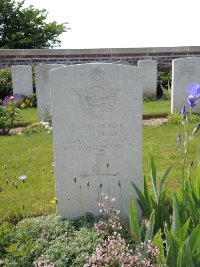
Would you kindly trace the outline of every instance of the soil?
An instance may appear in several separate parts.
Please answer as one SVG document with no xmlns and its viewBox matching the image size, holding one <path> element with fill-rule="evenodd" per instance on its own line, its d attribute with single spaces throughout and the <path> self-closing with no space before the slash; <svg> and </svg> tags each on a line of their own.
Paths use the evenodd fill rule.
<svg viewBox="0 0 200 267">
<path fill-rule="evenodd" d="M 17 127 L 12 129 L 11 129 L 9 133 L 10 135 L 14 135 L 19 133 L 20 132 L 25 128 L 23 127 Z"/>
<path fill-rule="evenodd" d="M 144 125 L 149 125 L 158 126 L 163 125 L 167 123 L 167 118 L 151 118 L 149 119 L 144 119 L 143 122 Z"/>
</svg>

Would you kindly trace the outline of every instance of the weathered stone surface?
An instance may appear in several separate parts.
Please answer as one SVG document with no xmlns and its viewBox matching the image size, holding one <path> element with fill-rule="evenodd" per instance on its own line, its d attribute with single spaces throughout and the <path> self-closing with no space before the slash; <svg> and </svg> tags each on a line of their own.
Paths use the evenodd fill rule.
<svg viewBox="0 0 200 267">
<path fill-rule="evenodd" d="M 186 57 L 188 58 L 183 58 L 177 59 L 172 61 L 172 88 L 171 109 L 171 113 L 177 112 L 181 112 L 182 109 L 185 104 L 187 110 L 189 110 L 189 107 L 186 101 L 188 95 L 187 90 L 188 86 L 192 83 L 199 83 L 200 85 L 200 57 Z M 195 112 L 200 112 L 200 105 L 198 105 L 192 110 Z"/>
<path fill-rule="evenodd" d="M 32 67 L 27 65 L 15 65 L 11 66 L 12 83 L 13 87 L 13 94 L 22 94 L 26 96 L 30 95 L 33 93 L 32 74 Z"/>
<path fill-rule="evenodd" d="M 145 97 L 156 98 L 157 94 L 157 61 L 155 60 L 148 59 L 144 60 L 139 60 L 138 63 L 138 67 L 141 67 L 143 71 L 143 96 Z"/>
<path fill-rule="evenodd" d="M 74 218 L 84 214 L 86 211 L 97 215 L 98 209 L 98 202 L 101 201 L 103 193 L 116 198 L 115 208 L 122 210 L 122 216 L 127 216 L 125 209 L 129 209 L 129 201 L 130 193 L 134 191 L 130 181 L 133 180 L 140 188 L 142 181 L 142 73 L 141 68 L 114 64 L 86 64 L 82 65 L 77 65 L 56 69 L 50 71 L 50 84 L 52 100 L 53 135 L 54 143 L 56 186 L 56 194 L 58 201 L 58 213 L 65 218 Z"/>
<path fill-rule="evenodd" d="M 51 117 L 51 99 L 50 95 L 49 78 L 49 70 L 65 66 L 61 64 L 46 64 L 48 65 L 43 64 L 42 65 L 36 66 L 35 69 L 35 80 L 36 84 L 37 100 L 38 116 L 39 114 L 39 121 L 49 121 Z"/>
</svg>

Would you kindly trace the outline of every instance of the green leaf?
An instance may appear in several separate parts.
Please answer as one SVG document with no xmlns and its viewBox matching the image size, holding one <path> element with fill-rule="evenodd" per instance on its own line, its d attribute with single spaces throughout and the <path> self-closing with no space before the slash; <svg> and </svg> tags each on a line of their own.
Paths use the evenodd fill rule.
<svg viewBox="0 0 200 267">
<path fill-rule="evenodd" d="M 181 247 L 182 243 L 177 237 L 172 234 L 171 235 L 170 240 L 170 244 L 169 248 L 167 252 L 167 264 L 171 267 L 176 267 L 177 265 L 177 260 L 179 251 Z"/>
<path fill-rule="evenodd" d="M 145 241 L 147 244 L 148 240 L 152 240 L 153 236 L 153 232 L 155 221 L 155 211 L 153 210 L 151 214 L 150 219 L 147 225 L 147 228 L 145 237 Z"/>
<path fill-rule="evenodd" d="M 157 258 L 157 262 L 158 264 L 162 264 L 166 263 L 166 260 L 164 254 L 163 241 L 161 235 L 161 231 L 160 228 L 154 237 L 153 242 L 155 246 L 159 249 L 159 253 Z"/>
<path fill-rule="evenodd" d="M 139 224 L 138 219 L 138 215 L 132 195 L 130 197 L 130 217 L 129 215 L 130 223 L 130 227 L 133 234 L 135 238 L 136 243 L 139 245 L 141 242 L 141 236 Z"/>
<path fill-rule="evenodd" d="M 138 196 L 139 200 L 140 201 L 138 201 L 142 210 L 144 216 L 145 216 L 149 219 L 151 212 L 152 212 L 151 207 L 148 201 L 149 200 L 145 198 L 143 194 L 139 189 L 134 183 L 134 182 L 131 181 L 132 184 Z"/>
<path fill-rule="evenodd" d="M 186 241 L 185 240 L 187 236 L 187 232 L 190 221 L 190 217 L 183 226 L 180 231 L 179 237 L 182 241 Z"/>
<path fill-rule="evenodd" d="M 157 203 L 158 201 L 158 194 L 157 181 L 156 166 L 155 162 L 153 158 L 153 156 L 151 156 L 151 176 L 153 188 L 156 201 Z"/>
<path fill-rule="evenodd" d="M 197 252 L 197 253 L 193 255 L 194 260 L 198 262 L 200 262 L 200 252 Z"/>
<path fill-rule="evenodd" d="M 195 203 L 192 198 L 191 195 L 188 194 L 187 197 L 187 202 L 189 205 L 190 210 L 190 214 L 194 224 L 197 225 L 198 223 L 198 215 L 197 210 L 195 204 Z"/>
<path fill-rule="evenodd" d="M 194 253 L 196 248 L 197 248 L 197 251 L 200 251 L 200 225 L 198 225 L 191 233 L 189 237 L 188 236 L 188 241 L 186 242 L 189 242 L 190 247 L 192 255 Z"/>
<path fill-rule="evenodd" d="M 150 214 L 152 212 L 153 208 L 152 200 L 149 190 L 149 186 L 148 188 L 146 178 L 144 175 L 144 184 L 143 188 L 144 194 L 145 199 L 148 201 L 149 206 L 151 210 Z M 150 215 L 149 216 L 150 218 Z"/>
<path fill-rule="evenodd" d="M 180 222 L 179 215 L 178 206 L 178 202 L 177 198 L 175 194 L 173 194 L 173 212 L 172 225 L 171 230 L 172 234 L 177 235 L 175 236 L 179 236 L 180 228 Z"/>
<path fill-rule="evenodd" d="M 161 193 L 165 182 L 167 177 L 168 177 L 169 174 L 172 168 L 172 166 L 170 166 L 165 172 L 161 180 L 160 185 L 159 192 L 158 193 L 160 196 L 160 192 Z"/>
<path fill-rule="evenodd" d="M 192 256 L 189 244 L 186 242 L 181 248 L 179 251 L 177 261 L 177 266 L 180 267 L 194 267 Z"/>
</svg>

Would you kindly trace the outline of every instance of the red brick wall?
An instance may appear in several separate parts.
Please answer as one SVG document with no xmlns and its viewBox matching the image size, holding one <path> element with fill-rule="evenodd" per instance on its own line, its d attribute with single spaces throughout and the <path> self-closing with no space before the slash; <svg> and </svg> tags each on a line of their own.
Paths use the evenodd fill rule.
<svg viewBox="0 0 200 267">
<path fill-rule="evenodd" d="M 171 64 L 173 59 L 185 57 L 200 56 L 200 47 L 196 46 L 194 47 L 171 47 L 165 48 L 161 47 L 153 48 L 137 48 L 99 49 L 41 49 L 25 50 L 21 49 L 17 50 L 5 49 L 0 49 L 0 68 L 9 66 L 13 65 L 28 64 L 32 64 L 37 65 L 42 63 L 47 64 L 64 64 L 68 65 L 75 64 L 81 64 L 91 62 L 121 63 L 126 64 L 137 65 L 137 60 L 148 59 L 152 59 L 157 60 L 158 64 L 158 68 L 171 68 Z"/>
</svg>

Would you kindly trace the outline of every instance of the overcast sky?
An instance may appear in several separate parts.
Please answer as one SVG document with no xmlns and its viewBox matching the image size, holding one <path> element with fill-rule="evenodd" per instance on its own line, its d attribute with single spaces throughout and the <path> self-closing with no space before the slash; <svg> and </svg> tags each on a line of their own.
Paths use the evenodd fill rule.
<svg viewBox="0 0 200 267">
<path fill-rule="evenodd" d="M 119 48 L 142 47 L 150 47 L 154 46 L 158 47 L 177 46 L 200 46 L 200 4 L 199 0 L 137 0 L 25 0 L 26 6 L 31 5 L 40 9 L 44 8 L 49 12 L 48 21 L 68 22 L 71 30 L 61 35 L 62 44 L 61 48 L 67 49 L 90 48 Z"/>
</svg>

